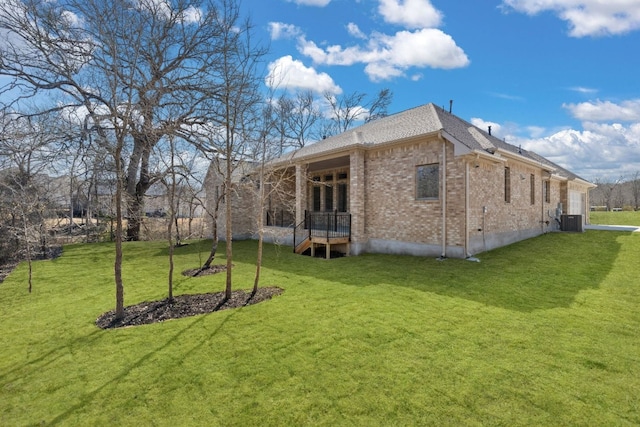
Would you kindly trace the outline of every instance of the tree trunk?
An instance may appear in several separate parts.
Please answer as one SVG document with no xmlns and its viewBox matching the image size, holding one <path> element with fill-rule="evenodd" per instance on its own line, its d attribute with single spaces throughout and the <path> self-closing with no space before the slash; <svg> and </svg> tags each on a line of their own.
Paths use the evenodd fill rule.
<svg viewBox="0 0 640 427">
<path fill-rule="evenodd" d="M 116 210 L 115 250 L 114 275 L 116 290 L 116 298 L 115 321 L 120 320 L 124 318 L 124 296 L 122 276 L 122 266 L 123 252 L 122 248 L 123 232 L 122 197 L 123 193 L 122 170 L 121 156 L 122 148 L 122 143 L 118 141 L 115 154 L 115 161 L 117 178 L 116 181 L 116 192 L 115 196 Z"/>
<path fill-rule="evenodd" d="M 225 191 L 226 227 L 225 233 L 226 237 L 226 276 L 225 301 L 231 297 L 232 289 L 232 216 L 231 201 L 232 197 L 231 180 L 231 172 L 230 161 L 227 161 L 227 171 Z"/>
<path fill-rule="evenodd" d="M 212 244 L 209 256 L 203 265 L 200 270 L 204 270 L 210 268 L 211 264 L 215 258 L 217 251 L 218 246 L 217 223 L 217 218 L 213 224 L 213 231 Z"/>
<path fill-rule="evenodd" d="M 127 240 L 134 241 L 140 240 L 140 236 L 142 221 L 144 217 L 144 198 L 152 183 L 151 182 L 149 172 L 149 162 L 152 143 L 148 141 L 136 141 L 136 147 L 134 153 L 140 149 L 140 156 L 133 156 L 127 171 L 127 194 L 129 199 Z M 139 180 L 138 177 L 138 160 L 139 162 Z M 139 146 L 144 148 L 138 148 Z"/>
<path fill-rule="evenodd" d="M 144 207 L 142 201 L 138 199 L 138 195 L 134 194 L 132 199 L 129 204 L 128 213 L 128 220 L 126 233 L 126 237 L 128 241 L 136 241 L 140 240 L 140 235 L 142 220 L 143 211 Z"/>
</svg>

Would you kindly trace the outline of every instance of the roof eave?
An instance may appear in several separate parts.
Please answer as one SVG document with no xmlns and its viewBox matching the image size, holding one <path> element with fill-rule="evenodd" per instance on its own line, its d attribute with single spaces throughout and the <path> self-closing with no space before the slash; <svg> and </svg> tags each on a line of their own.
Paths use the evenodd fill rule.
<svg viewBox="0 0 640 427">
<path fill-rule="evenodd" d="M 496 154 L 501 155 L 507 158 L 511 158 L 518 161 L 540 168 L 551 173 L 556 172 L 557 169 L 549 165 L 539 161 L 528 158 L 520 154 L 499 148 L 496 150 Z"/>
</svg>

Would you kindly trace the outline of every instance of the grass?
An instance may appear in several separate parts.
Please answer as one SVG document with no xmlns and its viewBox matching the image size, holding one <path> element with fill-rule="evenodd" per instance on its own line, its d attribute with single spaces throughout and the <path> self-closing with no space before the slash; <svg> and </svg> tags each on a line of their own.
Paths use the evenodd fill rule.
<svg viewBox="0 0 640 427">
<path fill-rule="evenodd" d="M 22 265 L 0 285 L 0 425 L 368 425 L 640 425 L 640 280 L 636 271 L 640 252 L 640 235 L 589 230 L 585 233 L 552 233 L 480 255 L 481 263 L 450 259 L 445 261 L 405 256 L 373 255 L 327 260 L 296 256 L 286 247 L 266 246 L 262 284 L 284 287 L 285 293 L 266 303 L 207 315 L 132 328 L 102 331 L 92 324 L 100 314 L 114 307 L 111 244 L 69 245 L 60 259 L 34 263 L 34 293 L 27 294 L 26 265 Z M 125 304 L 163 298 L 166 294 L 167 261 L 165 243 L 126 243 Z M 237 287 L 251 288 L 256 242 L 237 242 L 234 246 L 234 280 Z M 175 275 L 176 294 L 223 290 L 224 275 L 190 278 Z M 207 242 L 193 242 L 177 250 L 176 271 L 196 266 L 206 254 Z"/>
<path fill-rule="evenodd" d="M 608 211 L 594 211 L 590 213 L 590 221 L 592 224 L 611 225 L 619 225 L 640 226 L 640 211 L 622 211 L 618 212 Z"/>
</svg>

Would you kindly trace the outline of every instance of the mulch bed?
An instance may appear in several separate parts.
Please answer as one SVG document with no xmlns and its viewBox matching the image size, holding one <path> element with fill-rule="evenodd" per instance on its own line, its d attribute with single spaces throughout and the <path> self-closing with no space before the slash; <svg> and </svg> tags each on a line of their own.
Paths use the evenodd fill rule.
<svg viewBox="0 0 640 427">
<path fill-rule="evenodd" d="M 103 329 L 107 329 L 148 324 L 214 312 L 234 308 L 238 308 L 269 300 L 273 297 L 281 294 L 283 289 L 276 287 L 262 287 L 252 297 L 251 292 L 246 292 L 242 290 L 233 291 L 230 299 L 224 300 L 224 292 L 176 296 L 171 302 L 167 300 L 145 302 L 124 308 L 124 318 L 115 321 L 115 309 L 103 314 L 96 321 L 96 325 Z"/>
<path fill-rule="evenodd" d="M 212 265 L 208 268 L 202 269 L 203 268 L 198 268 L 186 270 L 182 272 L 182 275 L 190 277 L 197 277 L 210 275 L 219 273 L 227 270 L 226 265 Z"/>
</svg>

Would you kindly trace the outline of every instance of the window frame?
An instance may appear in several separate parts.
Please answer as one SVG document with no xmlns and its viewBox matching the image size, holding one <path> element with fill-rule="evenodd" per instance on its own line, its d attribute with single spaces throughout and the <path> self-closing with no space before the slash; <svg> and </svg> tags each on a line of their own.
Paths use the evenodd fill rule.
<svg viewBox="0 0 640 427">
<path fill-rule="evenodd" d="M 544 199 L 545 203 L 551 203 L 551 180 L 547 180 L 543 182 Z"/>
<path fill-rule="evenodd" d="M 509 166 L 505 166 L 504 169 L 504 199 L 505 203 L 511 203 L 511 169 Z"/>
<path fill-rule="evenodd" d="M 440 186 L 441 182 L 440 171 L 440 163 L 428 163 L 415 166 L 415 200 L 438 200 L 440 196 Z M 435 185 L 426 183 L 426 187 L 421 186 L 421 179 L 424 180 L 435 179 L 436 179 Z M 422 173 L 420 172 L 427 168 L 431 169 L 431 172 Z M 421 189 L 424 189 L 426 194 L 422 194 Z"/>
<path fill-rule="evenodd" d="M 536 200 L 535 193 L 535 176 L 534 174 L 530 174 L 530 203 L 531 205 L 535 205 Z"/>
</svg>

